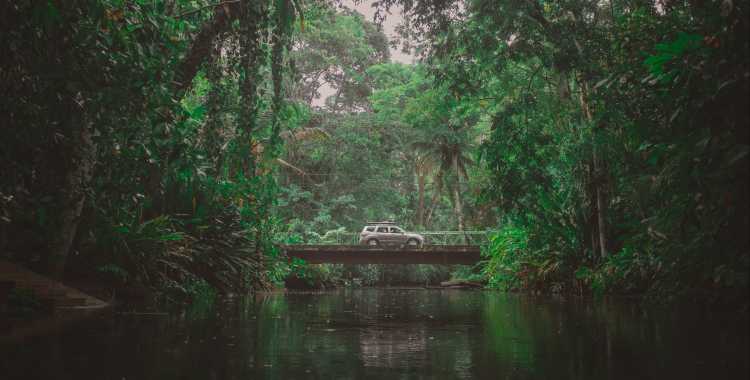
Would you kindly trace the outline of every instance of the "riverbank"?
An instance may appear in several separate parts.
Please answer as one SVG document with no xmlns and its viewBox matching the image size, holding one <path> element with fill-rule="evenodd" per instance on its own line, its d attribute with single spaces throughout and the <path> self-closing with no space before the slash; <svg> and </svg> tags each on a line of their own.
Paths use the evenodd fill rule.
<svg viewBox="0 0 750 380">
<path fill-rule="evenodd" d="M 111 304 L 81 291 L 12 263 L 5 260 L 0 260 L 0 332 L 0 342 L 9 342 L 22 340 L 32 336 L 41 335 L 62 327 L 77 320 L 110 309 Z"/>
</svg>

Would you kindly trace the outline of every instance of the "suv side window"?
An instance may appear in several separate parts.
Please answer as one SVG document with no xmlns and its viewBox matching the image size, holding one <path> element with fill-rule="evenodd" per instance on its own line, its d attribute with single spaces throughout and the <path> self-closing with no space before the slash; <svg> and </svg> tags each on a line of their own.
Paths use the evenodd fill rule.
<svg viewBox="0 0 750 380">
<path fill-rule="evenodd" d="M 394 233 L 401 233 L 403 232 L 400 228 L 396 227 L 391 227 L 390 229 L 391 231 L 389 232 Z"/>
<path fill-rule="evenodd" d="M 382 233 L 387 233 L 388 231 L 388 227 L 378 227 L 377 230 L 377 232 Z"/>
<path fill-rule="evenodd" d="M 364 229 L 368 232 L 373 232 L 375 231 L 375 227 L 373 226 L 369 226 Z"/>
</svg>

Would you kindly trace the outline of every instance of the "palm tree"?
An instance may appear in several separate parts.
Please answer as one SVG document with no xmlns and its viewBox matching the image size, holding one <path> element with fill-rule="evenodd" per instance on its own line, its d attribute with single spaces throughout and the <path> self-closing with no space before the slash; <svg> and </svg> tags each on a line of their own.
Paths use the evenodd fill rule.
<svg viewBox="0 0 750 380">
<path fill-rule="evenodd" d="M 463 129 L 449 127 L 444 133 L 439 133 L 435 136 L 426 136 L 431 138 L 414 143 L 414 147 L 424 153 L 424 160 L 431 162 L 430 167 L 435 168 L 433 180 L 435 186 L 432 200 L 432 204 L 425 221 L 426 225 L 430 224 L 433 213 L 446 182 L 453 173 L 452 190 L 452 197 L 453 209 L 457 222 L 458 231 L 464 231 L 464 219 L 460 186 L 461 178 L 468 180 L 467 166 L 474 163 L 467 155 L 470 146 L 469 141 Z"/>
<path fill-rule="evenodd" d="M 425 226 L 425 195 L 426 181 L 433 169 L 432 162 L 426 154 L 418 153 L 415 160 L 414 170 L 417 179 L 418 193 L 417 216 L 417 225 L 423 227 Z"/>
</svg>

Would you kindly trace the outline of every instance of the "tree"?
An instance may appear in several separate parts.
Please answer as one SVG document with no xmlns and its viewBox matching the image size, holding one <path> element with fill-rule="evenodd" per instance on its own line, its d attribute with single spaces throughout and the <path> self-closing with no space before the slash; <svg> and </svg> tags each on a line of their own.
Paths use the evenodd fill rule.
<svg viewBox="0 0 750 380">
<path fill-rule="evenodd" d="M 259 31 L 247 38 L 239 57 L 245 60 L 245 73 L 262 72 L 261 67 L 269 67 L 270 81 L 249 76 L 244 79 L 272 88 L 272 113 L 281 114 L 280 77 L 292 24 L 299 9 L 290 1 L 274 2 L 273 7 L 253 3 L 255 13 L 245 12 L 244 1 L 208 5 L 178 1 L 130 4 L 74 1 L 63 3 L 21 2 L 1 8 L 3 44 L 12 49 L 0 63 L 1 76 L 14 76 L 20 80 L 1 84 L 23 102 L 8 104 L 4 122 L 13 128 L 3 129 L 4 161 L 14 174 L 2 177 L 2 192 L 13 198 L 8 228 L 20 238 L 7 242 L 7 248 L 18 251 L 26 236 L 34 236 L 32 251 L 43 245 L 48 268 L 55 276 L 62 276 L 70 251 L 113 239 L 129 239 L 128 234 L 144 233 L 157 225 L 163 236 L 132 237 L 142 242 L 150 239 L 162 242 L 172 239 L 186 243 L 196 231 L 167 231 L 178 227 L 170 222 L 189 212 L 194 223 L 211 213 L 220 214 L 229 203 L 223 194 L 205 192 L 211 181 L 223 181 L 217 169 L 210 181 L 205 176 L 206 155 L 201 151 L 205 110 L 201 100 L 210 84 L 206 81 L 204 68 L 227 58 L 238 33 L 233 22 L 242 18 L 241 26 Z M 245 137 L 279 134 L 279 127 L 253 128 L 260 116 L 252 108 L 243 118 Z M 115 253 L 115 261 L 135 272 L 136 268 L 159 271 L 147 265 L 132 265 L 138 252 Z M 195 264 L 191 269 L 170 272 L 179 282 L 205 278 Z M 236 79 L 234 66 L 223 61 L 225 70 L 213 71 L 213 81 L 224 74 L 228 83 Z M 174 248 L 157 242 L 150 248 L 163 253 Z M 263 42 L 269 44 L 273 51 L 250 50 Z M 129 250 L 128 246 L 111 245 L 102 251 Z M 227 163 L 242 161 L 248 155 L 233 155 Z M 222 145 L 233 145 L 235 132 L 222 136 L 230 139 Z M 270 186 L 265 185 L 251 190 L 262 195 Z M 245 171 L 248 183 L 256 176 L 253 170 Z M 137 278 L 151 277 L 155 273 L 132 273 Z M 228 49 L 211 55 L 218 43 Z M 250 262 L 231 261 L 240 267 Z M 13 134 L 23 126 L 26 134 Z M 22 208 L 33 210 L 25 216 Z"/>
<path fill-rule="evenodd" d="M 503 213 L 498 242 L 509 236 L 529 236 L 528 245 L 515 256 L 526 268 L 510 276 L 529 286 L 582 280 L 595 289 L 664 289 L 673 281 L 695 290 L 694 280 L 710 287 L 747 283 L 734 275 L 748 268 L 742 252 L 747 245 L 707 226 L 708 219 L 733 231 L 748 223 L 721 205 L 719 193 L 727 194 L 728 203 L 745 210 L 747 181 L 731 175 L 747 165 L 747 134 L 736 127 L 747 123 L 747 116 L 736 113 L 738 102 L 746 99 L 747 80 L 740 80 L 735 73 L 746 69 L 747 41 L 736 38 L 747 31 L 746 4 L 735 3 L 614 1 L 610 2 L 469 1 L 460 6 L 458 2 L 380 1 L 382 9 L 402 3 L 407 14 L 402 31 L 423 54 L 424 62 L 445 90 L 485 101 L 493 126 L 482 147 L 482 164 L 494 175 L 482 198 L 498 205 Z M 722 254 L 708 255 L 698 253 L 709 246 L 687 236 L 704 236 L 706 230 Z M 707 117 L 720 108 L 732 116 L 720 118 L 725 129 L 719 132 Z M 493 259 L 505 257 L 500 245 L 491 249 Z M 710 78 L 723 78 L 721 91 Z M 712 62 L 724 62 L 719 74 Z"/>
<path fill-rule="evenodd" d="M 372 89 L 365 72 L 370 66 L 389 61 L 389 51 L 386 37 L 383 32 L 357 12 L 345 10 L 338 12 L 328 3 L 318 3 L 313 5 L 307 15 L 305 27 L 294 46 L 293 56 L 297 78 L 292 93 L 295 98 L 310 105 L 320 96 L 322 88 L 330 88 L 333 92 L 326 101 L 326 105 L 331 112 L 347 112 L 367 110 L 368 104 L 367 97 L 371 94 Z"/>
</svg>

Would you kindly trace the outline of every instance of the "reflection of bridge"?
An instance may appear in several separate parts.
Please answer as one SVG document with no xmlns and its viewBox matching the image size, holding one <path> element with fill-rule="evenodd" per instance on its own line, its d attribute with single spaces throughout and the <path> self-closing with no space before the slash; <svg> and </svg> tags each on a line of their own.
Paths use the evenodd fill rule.
<svg viewBox="0 0 750 380">
<path fill-rule="evenodd" d="M 419 248 L 412 248 L 401 246 L 381 246 L 347 245 L 282 245 L 281 248 L 288 257 L 302 259 L 310 264 L 331 263 L 362 264 L 474 264 L 480 260 L 480 247 L 463 245 L 441 246 L 430 245 Z"/>
</svg>

